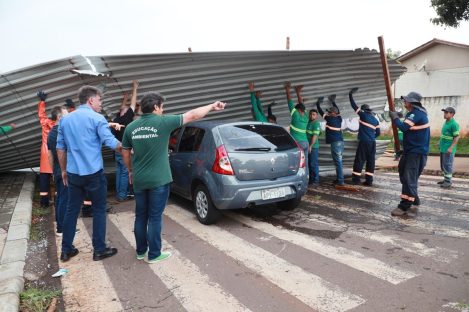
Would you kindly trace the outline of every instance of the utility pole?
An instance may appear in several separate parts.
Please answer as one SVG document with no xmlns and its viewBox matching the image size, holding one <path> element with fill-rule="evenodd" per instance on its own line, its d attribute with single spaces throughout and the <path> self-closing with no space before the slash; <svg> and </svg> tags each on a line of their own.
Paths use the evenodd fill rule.
<svg viewBox="0 0 469 312">
<path fill-rule="evenodd" d="M 383 72 L 385 85 L 386 89 L 388 102 L 390 111 L 395 111 L 394 98 L 391 88 L 391 83 L 388 65 L 386 51 L 384 45 L 384 40 L 382 35 L 378 39 L 380 51 L 381 60 Z M 391 120 L 393 132 L 395 151 L 399 151 L 401 150 L 399 142 L 397 128 L 395 124 Z"/>
</svg>

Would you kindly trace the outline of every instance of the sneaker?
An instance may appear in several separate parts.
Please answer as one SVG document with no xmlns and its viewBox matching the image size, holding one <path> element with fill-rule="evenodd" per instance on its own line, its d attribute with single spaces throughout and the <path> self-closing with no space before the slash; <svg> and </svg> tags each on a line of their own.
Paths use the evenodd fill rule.
<svg viewBox="0 0 469 312">
<path fill-rule="evenodd" d="M 451 182 L 444 181 L 440 186 L 440 187 L 445 188 L 450 188 L 452 184 Z"/>
<path fill-rule="evenodd" d="M 143 260 L 147 254 L 148 253 L 148 249 L 145 253 L 141 254 L 139 254 L 137 253 L 136 259 L 139 260 Z"/>
<path fill-rule="evenodd" d="M 406 215 L 406 211 L 401 209 L 401 208 L 398 207 L 396 208 L 395 209 L 391 211 L 391 215 L 394 216 L 402 216 Z"/>
<path fill-rule="evenodd" d="M 171 252 L 163 252 L 156 258 L 152 259 L 148 259 L 146 262 L 151 264 L 160 262 L 161 261 L 168 259 L 172 255 Z"/>
</svg>

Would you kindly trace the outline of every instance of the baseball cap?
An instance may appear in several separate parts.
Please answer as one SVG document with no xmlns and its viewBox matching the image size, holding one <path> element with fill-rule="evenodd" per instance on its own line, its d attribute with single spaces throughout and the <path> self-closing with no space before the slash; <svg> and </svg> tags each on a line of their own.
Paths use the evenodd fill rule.
<svg viewBox="0 0 469 312">
<path fill-rule="evenodd" d="M 421 104 L 421 101 L 422 97 L 419 93 L 412 91 L 406 96 L 401 96 L 401 99 L 403 99 L 407 102 L 412 103 L 417 103 Z"/>
<path fill-rule="evenodd" d="M 451 113 L 455 114 L 455 109 L 452 107 L 449 106 L 441 110 L 442 111 Z"/>
<path fill-rule="evenodd" d="M 368 104 L 364 104 L 362 105 L 361 106 L 361 110 L 369 112 L 373 111 L 372 110 Z"/>
<path fill-rule="evenodd" d="M 333 106 L 325 110 L 328 112 L 331 113 L 339 113 L 339 111 L 337 107 Z"/>
</svg>

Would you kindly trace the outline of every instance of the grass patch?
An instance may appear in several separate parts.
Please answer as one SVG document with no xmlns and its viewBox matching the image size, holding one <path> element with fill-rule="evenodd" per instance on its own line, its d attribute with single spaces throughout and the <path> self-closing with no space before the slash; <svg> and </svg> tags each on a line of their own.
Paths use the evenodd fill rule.
<svg viewBox="0 0 469 312">
<path fill-rule="evenodd" d="M 58 298 L 62 295 L 60 290 L 51 290 L 34 288 L 30 288 L 20 293 L 20 310 L 22 311 L 35 312 L 39 312 L 46 311 L 51 303 L 53 298 Z"/>
</svg>

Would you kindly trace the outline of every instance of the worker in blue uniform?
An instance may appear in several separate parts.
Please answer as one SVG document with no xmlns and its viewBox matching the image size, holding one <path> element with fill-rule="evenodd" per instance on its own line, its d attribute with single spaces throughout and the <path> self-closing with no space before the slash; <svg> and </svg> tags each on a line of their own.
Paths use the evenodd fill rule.
<svg viewBox="0 0 469 312">
<path fill-rule="evenodd" d="M 358 107 L 354 100 L 353 95 L 360 88 L 356 87 L 349 91 L 349 97 L 350 103 L 354 111 L 358 114 L 359 118 L 358 145 L 356 152 L 352 174 L 352 180 L 353 184 L 359 184 L 361 181 L 362 170 L 365 163 L 366 163 L 365 174 L 365 179 L 364 186 L 372 186 L 375 167 L 376 145 L 376 139 L 380 134 L 380 129 L 379 122 L 376 117 L 372 113 L 372 111 L 369 105 L 365 104 Z"/>
<path fill-rule="evenodd" d="M 397 208 L 391 212 L 391 216 L 415 217 L 417 211 L 416 206 L 420 205 L 420 200 L 418 196 L 418 180 L 426 164 L 427 158 L 429 152 L 430 134 L 430 127 L 427 112 L 421 103 L 422 97 L 418 92 L 411 92 L 406 96 L 400 96 L 404 103 L 405 107 L 408 112 L 405 116 L 404 121 L 399 120 L 397 111 L 389 113 L 394 123 L 403 133 L 403 153 L 400 159 L 398 167 L 400 180 L 402 185 L 401 200 Z"/>
</svg>

